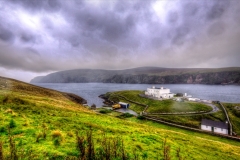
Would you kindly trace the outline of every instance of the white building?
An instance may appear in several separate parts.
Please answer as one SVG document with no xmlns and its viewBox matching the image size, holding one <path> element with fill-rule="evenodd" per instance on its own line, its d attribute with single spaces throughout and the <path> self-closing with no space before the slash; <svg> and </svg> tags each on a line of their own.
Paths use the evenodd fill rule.
<svg viewBox="0 0 240 160">
<path fill-rule="evenodd" d="M 224 134 L 228 134 L 228 123 L 221 122 L 219 121 L 215 121 L 204 119 L 202 119 L 201 124 L 201 129 L 204 130 L 216 133 Z"/>
<path fill-rule="evenodd" d="M 190 97 L 186 99 L 189 101 L 200 101 L 200 99 L 198 98 L 197 98 Z"/>
<path fill-rule="evenodd" d="M 158 98 L 162 98 L 166 99 L 173 98 L 174 94 L 170 92 L 170 89 L 165 88 L 161 87 L 159 88 L 155 88 L 155 86 L 151 87 L 153 88 L 147 88 L 147 91 L 145 91 L 145 95 L 150 96 L 152 96 Z"/>
</svg>

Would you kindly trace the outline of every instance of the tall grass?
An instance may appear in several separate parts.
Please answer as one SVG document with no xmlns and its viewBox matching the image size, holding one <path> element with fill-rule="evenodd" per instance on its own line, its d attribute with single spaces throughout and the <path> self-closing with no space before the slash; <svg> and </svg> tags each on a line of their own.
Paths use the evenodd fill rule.
<svg viewBox="0 0 240 160">
<path fill-rule="evenodd" d="M 124 141 L 121 137 L 109 137 L 104 134 L 101 138 L 97 139 L 94 138 L 92 129 L 91 129 L 84 134 L 83 133 L 79 135 L 77 131 L 76 134 L 76 148 L 78 152 L 78 156 L 71 156 L 61 157 L 63 158 L 56 156 L 57 157 L 52 156 L 53 159 L 67 159 L 90 160 L 143 160 L 148 159 L 148 153 L 143 151 L 142 150 L 142 155 L 141 155 L 134 150 L 132 152 L 128 151 L 127 150 L 125 146 Z M 37 157 L 32 156 L 31 149 L 29 152 L 23 153 L 22 152 L 17 150 L 17 146 L 16 146 L 14 137 L 11 135 L 11 131 L 9 128 L 9 139 L 10 155 L 6 155 L 4 158 L 3 151 L 3 144 L 4 143 L 0 142 L 0 160 L 7 159 L 15 160 L 20 159 L 34 159 Z M 170 145 L 168 145 L 166 139 L 163 143 L 163 156 L 159 159 L 170 160 Z M 58 138 L 60 134 L 59 133 L 58 131 L 54 131 L 54 138 Z M 38 155 L 38 156 L 47 158 L 46 155 Z M 179 149 L 178 154 L 180 154 L 180 150 Z"/>
<path fill-rule="evenodd" d="M 171 150 L 170 145 L 167 145 L 167 140 L 165 139 L 163 143 L 163 159 L 166 160 L 171 160 L 170 151 Z"/>
<path fill-rule="evenodd" d="M 123 139 L 119 138 L 113 138 L 107 137 L 105 134 L 101 137 L 103 138 L 98 139 L 98 144 L 95 142 L 93 137 L 92 130 L 89 130 L 84 137 L 84 135 L 82 135 L 76 134 L 77 140 L 77 148 L 79 152 L 79 156 L 78 158 L 82 160 L 100 160 L 104 159 L 108 160 L 115 159 L 122 159 L 124 160 L 129 159 L 127 155 L 126 154 L 126 150 L 125 148 Z M 97 146 L 99 147 L 94 147 Z"/>
<path fill-rule="evenodd" d="M 11 134 L 11 130 L 9 127 L 8 132 L 9 138 L 10 152 L 10 159 L 13 160 L 17 160 L 18 159 L 17 150 L 14 138 Z"/>
<path fill-rule="evenodd" d="M 3 144 L 0 140 L 0 160 L 3 160 Z"/>
</svg>

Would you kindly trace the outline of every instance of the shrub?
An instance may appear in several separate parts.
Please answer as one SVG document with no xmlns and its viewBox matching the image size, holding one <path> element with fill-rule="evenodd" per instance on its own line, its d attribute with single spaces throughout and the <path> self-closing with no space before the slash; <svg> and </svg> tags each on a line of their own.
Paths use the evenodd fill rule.
<svg viewBox="0 0 240 160">
<path fill-rule="evenodd" d="M 53 143 L 55 146 L 59 146 L 61 143 L 63 136 L 62 138 L 62 134 L 61 131 L 57 130 L 56 130 L 52 132 Z"/>
<path fill-rule="evenodd" d="M 142 155 L 143 160 L 148 159 L 148 153 L 147 152 L 143 152 Z M 165 159 L 164 158 L 164 160 L 165 160 Z M 168 160 L 168 159 L 167 158 L 167 160 Z"/>
<path fill-rule="evenodd" d="M 18 145 L 18 146 L 22 146 L 23 145 L 23 141 L 24 140 L 20 139 Z"/>
<path fill-rule="evenodd" d="M 133 117 L 133 115 L 129 113 L 124 113 L 120 115 L 120 117 L 127 118 Z"/>
<path fill-rule="evenodd" d="M 62 135 L 61 131 L 57 130 L 56 130 L 52 132 L 52 137 L 53 139 L 58 138 L 60 137 L 61 139 Z"/>
<path fill-rule="evenodd" d="M 94 104 L 92 104 L 91 107 L 91 109 L 96 109 L 96 105 Z"/>
<path fill-rule="evenodd" d="M 0 160 L 1 160 L 5 159 L 3 157 L 3 144 L 0 140 Z"/>
<path fill-rule="evenodd" d="M 6 128 L 4 127 L 0 127 L 0 133 L 6 133 Z"/>
<path fill-rule="evenodd" d="M 24 124 L 23 122 L 23 126 L 28 126 L 29 124 L 28 120 L 25 120 Z"/>
<path fill-rule="evenodd" d="M 23 130 L 20 130 L 18 129 L 13 131 L 13 135 L 17 135 L 23 133 Z"/>
<path fill-rule="evenodd" d="M 74 136 L 74 133 L 72 131 L 68 131 L 70 132 L 67 132 L 67 136 L 72 137 Z"/>
<path fill-rule="evenodd" d="M 101 109 L 99 112 L 103 114 L 111 113 L 111 110 L 107 109 Z"/>
<path fill-rule="evenodd" d="M 47 130 L 43 129 L 43 134 L 42 132 L 43 136 L 43 139 L 46 139 L 47 135 L 46 131 Z"/>
<path fill-rule="evenodd" d="M 10 128 L 15 128 L 17 126 L 15 121 L 12 119 L 11 118 L 9 125 Z"/>
<path fill-rule="evenodd" d="M 141 115 L 137 116 L 137 119 L 143 120 L 147 119 L 143 116 L 139 116 Z"/>
<path fill-rule="evenodd" d="M 234 108 L 233 113 L 238 117 L 240 117 L 240 111 L 235 109 Z"/>
<path fill-rule="evenodd" d="M 55 146 L 60 146 L 62 139 L 59 137 L 55 138 L 54 138 L 53 142 Z"/>
<path fill-rule="evenodd" d="M 42 129 L 43 139 L 46 139 L 47 135 L 47 126 L 44 122 L 42 125 Z"/>
<path fill-rule="evenodd" d="M 8 102 L 9 98 L 8 96 L 5 96 L 2 101 L 3 103 L 4 104 Z"/>
<path fill-rule="evenodd" d="M 41 137 L 43 137 L 43 134 L 42 133 L 38 133 L 36 139 L 37 144 L 39 142 Z"/>
</svg>

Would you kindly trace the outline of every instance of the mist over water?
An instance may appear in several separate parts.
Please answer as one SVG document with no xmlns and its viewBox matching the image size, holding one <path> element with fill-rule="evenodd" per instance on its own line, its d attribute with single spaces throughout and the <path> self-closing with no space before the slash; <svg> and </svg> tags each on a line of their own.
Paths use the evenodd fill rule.
<svg viewBox="0 0 240 160">
<path fill-rule="evenodd" d="M 60 91 L 72 93 L 78 95 L 87 100 L 88 104 L 90 105 L 94 103 L 99 107 L 103 105 L 103 100 L 100 98 L 98 96 L 107 92 L 117 91 L 124 90 L 145 90 L 149 87 L 153 86 L 152 84 L 124 84 L 104 83 L 36 83 L 35 85 Z M 228 85 L 224 86 L 220 85 L 211 85 L 189 84 L 168 84 L 158 85 L 154 84 L 154 86 L 161 86 L 168 88 L 174 93 L 186 93 L 194 97 L 202 99 L 211 100 L 218 100 L 223 102 L 240 103 L 240 86 L 232 85 Z"/>
</svg>

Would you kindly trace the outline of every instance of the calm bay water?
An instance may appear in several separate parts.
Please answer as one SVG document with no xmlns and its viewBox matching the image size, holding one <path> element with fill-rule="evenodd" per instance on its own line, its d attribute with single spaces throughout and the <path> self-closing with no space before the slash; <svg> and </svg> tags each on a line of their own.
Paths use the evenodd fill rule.
<svg viewBox="0 0 240 160">
<path fill-rule="evenodd" d="M 35 85 L 60 91 L 72 93 L 78 95 L 87 100 L 88 104 L 90 105 L 94 103 L 99 107 L 103 105 L 103 100 L 97 97 L 101 94 L 103 94 L 107 92 L 123 90 L 145 90 L 149 87 L 153 86 L 154 85 L 148 84 L 123 84 L 103 83 L 36 83 Z M 218 100 L 223 102 L 240 103 L 240 86 L 232 85 L 211 85 L 189 84 L 171 84 L 157 85 L 155 84 L 154 86 L 159 87 L 162 86 L 166 88 L 170 88 L 171 92 L 176 93 L 187 93 L 197 98 L 209 100 Z"/>
</svg>

